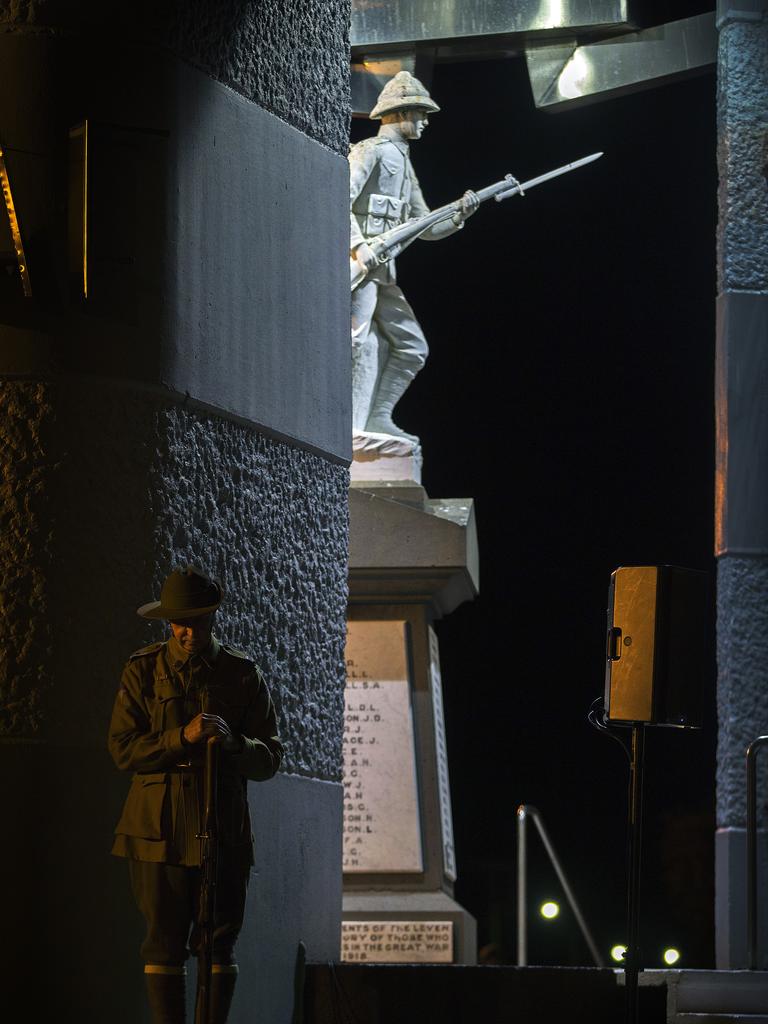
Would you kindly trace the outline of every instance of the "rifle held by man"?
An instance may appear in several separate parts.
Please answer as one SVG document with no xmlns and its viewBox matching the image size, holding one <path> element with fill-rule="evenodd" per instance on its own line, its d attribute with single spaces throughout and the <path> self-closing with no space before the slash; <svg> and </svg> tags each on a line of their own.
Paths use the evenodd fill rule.
<svg viewBox="0 0 768 1024">
<path fill-rule="evenodd" d="M 208 1024 L 210 1013 L 214 937 L 219 850 L 219 839 L 217 805 L 217 795 L 220 749 L 220 737 L 214 736 L 207 739 L 205 764 L 203 829 L 198 837 L 201 842 L 201 878 L 198 920 L 200 939 L 198 958 L 197 991 L 195 1024 Z"/>
</svg>

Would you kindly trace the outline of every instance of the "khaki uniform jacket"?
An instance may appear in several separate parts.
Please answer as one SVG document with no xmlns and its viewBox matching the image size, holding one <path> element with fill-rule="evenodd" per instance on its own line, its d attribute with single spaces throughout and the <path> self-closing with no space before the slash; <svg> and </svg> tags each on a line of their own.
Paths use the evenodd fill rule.
<svg viewBox="0 0 768 1024">
<path fill-rule="evenodd" d="M 388 132 L 388 125 L 383 125 L 376 136 L 367 138 L 352 146 L 348 157 L 350 168 L 350 253 L 351 257 L 362 242 L 377 236 L 409 219 L 427 215 L 431 211 L 425 200 L 410 159 L 408 143 L 399 139 L 395 140 Z M 448 236 L 463 228 L 463 223 L 455 224 L 451 218 L 430 228 L 420 236 L 421 240 L 434 241 Z M 374 270 L 368 279 L 381 284 L 393 284 L 396 278 L 395 263 L 391 258 L 385 265 Z"/>
<path fill-rule="evenodd" d="M 240 849 L 245 863 L 253 863 L 253 841 L 245 781 L 270 779 L 280 767 L 283 750 L 277 735 L 275 709 L 261 671 L 246 656 L 213 638 L 210 647 L 199 655 L 188 655 L 173 638 L 166 642 L 153 644 L 134 653 L 126 664 L 112 714 L 108 741 L 109 751 L 118 768 L 135 774 L 115 834 L 112 853 L 132 859 L 194 866 L 200 864 L 200 814 L 205 744 L 185 745 L 180 736 L 185 725 L 201 711 L 220 715 L 229 725 L 235 737 L 242 737 L 242 750 L 234 755 L 222 751 L 218 797 L 219 831 L 223 844 Z"/>
<path fill-rule="evenodd" d="M 421 216 L 430 213 L 411 162 L 406 144 L 393 142 L 385 133 L 363 140 L 352 147 L 349 156 L 350 171 L 351 239 L 350 249 L 354 250 L 364 240 L 374 237 L 412 217 Z"/>
</svg>

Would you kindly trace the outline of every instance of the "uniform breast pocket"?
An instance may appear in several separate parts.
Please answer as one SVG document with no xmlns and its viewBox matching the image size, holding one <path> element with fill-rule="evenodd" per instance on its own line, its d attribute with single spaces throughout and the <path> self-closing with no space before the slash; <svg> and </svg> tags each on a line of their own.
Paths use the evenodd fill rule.
<svg viewBox="0 0 768 1024">
<path fill-rule="evenodd" d="M 151 700 L 151 718 L 153 731 L 162 731 L 185 724 L 183 716 L 183 695 L 178 692 L 169 678 L 160 678 L 155 684 Z"/>
<path fill-rule="evenodd" d="M 397 162 L 391 159 L 384 158 L 380 162 L 380 172 L 382 179 L 394 178 L 401 170 L 401 165 Z"/>
<path fill-rule="evenodd" d="M 218 714 L 226 720 L 233 732 L 242 731 L 248 704 L 248 695 L 244 687 L 236 684 L 231 684 L 226 686 L 217 687 L 215 691 L 211 691 L 211 697 L 208 708 L 213 713 Z"/>
<path fill-rule="evenodd" d="M 115 829 L 116 833 L 147 839 L 160 840 L 163 836 L 163 823 L 166 812 L 168 785 L 168 773 L 148 773 L 135 776 L 121 817 Z"/>
</svg>

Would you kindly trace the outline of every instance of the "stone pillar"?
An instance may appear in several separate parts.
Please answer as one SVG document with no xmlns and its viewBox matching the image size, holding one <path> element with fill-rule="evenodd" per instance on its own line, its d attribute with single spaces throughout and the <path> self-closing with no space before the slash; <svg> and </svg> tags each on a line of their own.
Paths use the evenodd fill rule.
<svg viewBox="0 0 768 1024">
<path fill-rule="evenodd" d="M 768 188 L 768 3 L 764 0 L 718 0 L 718 143 L 719 185 L 717 371 L 716 553 L 718 557 L 718 746 L 716 864 L 716 936 L 718 968 L 746 967 L 745 832 L 745 754 L 747 745 L 760 734 L 768 733 Z M 760 822 L 763 846 L 767 838 L 768 772 L 760 774 Z M 761 919 L 768 922 L 768 891 L 763 873 Z M 768 925 L 762 935 L 761 966 L 768 966 Z"/>
<path fill-rule="evenodd" d="M 350 600 L 347 651 L 348 679 L 345 754 L 344 882 L 342 958 L 352 962 L 437 962 L 470 964 L 476 962 L 476 925 L 473 917 L 452 898 L 457 869 L 454 846 L 438 645 L 432 622 L 476 596 L 478 585 L 478 552 L 472 499 L 430 500 L 416 480 L 360 481 L 360 453 L 356 453 L 350 497 Z"/>
<path fill-rule="evenodd" d="M 24 294 L 5 203 L 0 204 L 0 787 L 4 1000 L 26 1000 L 26 1019 L 132 1024 L 145 1019 L 139 919 L 130 899 L 125 863 L 109 856 L 111 834 L 130 781 L 117 773 L 105 750 L 106 731 L 122 665 L 130 652 L 158 635 L 134 613 L 173 566 L 193 561 L 220 577 L 228 593 L 217 632 L 261 663 L 277 703 L 288 756 L 281 776 L 250 788 L 257 852 L 240 952 L 241 976 L 231 1020 L 291 1021 L 299 942 L 312 960 L 338 956 L 341 906 L 341 776 L 350 404 L 347 133 L 348 101 L 347 2 L 136 4 L 131 6 L 0 2 L 0 140 L 28 267 L 31 297 Z"/>
</svg>

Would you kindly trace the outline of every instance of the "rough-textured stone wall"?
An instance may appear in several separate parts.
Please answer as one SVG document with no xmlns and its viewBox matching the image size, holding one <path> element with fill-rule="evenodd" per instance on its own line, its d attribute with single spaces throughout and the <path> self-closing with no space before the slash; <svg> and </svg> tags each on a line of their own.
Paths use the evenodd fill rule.
<svg viewBox="0 0 768 1024">
<path fill-rule="evenodd" d="M 39 738 L 52 676 L 52 624 L 50 618 L 50 581 L 53 558 L 50 513 L 55 470 L 53 447 L 56 415 L 49 387 L 39 382 L 0 383 L 0 736 L 22 736 L 32 739 Z"/>
<path fill-rule="evenodd" d="M 222 581 L 229 596 L 220 614 L 222 635 L 258 660 L 272 685 L 278 705 L 287 754 L 286 769 L 334 781 L 340 779 L 344 660 L 344 620 L 347 596 L 347 506 L 348 470 L 303 451 L 271 440 L 239 425 L 172 406 L 157 410 L 157 430 L 164 442 L 152 467 L 151 479 L 155 517 L 156 588 L 169 565 L 201 563 Z"/>
<path fill-rule="evenodd" d="M 89 0 L 0 0 L 0 30 L 44 31 L 56 28 L 109 29 L 110 39 L 117 28 L 143 42 L 155 40 L 293 126 L 342 155 L 347 156 L 349 129 L 349 38 L 350 0 L 199 0 L 181 0 L 153 5 L 144 0 L 126 8 Z"/>
<path fill-rule="evenodd" d="M 229 597 L 220 615 L 220 635 L 256 658 L 270 680 L 287 746 L 286 770 L 330 780 L 340 779 L 347 530 L 348 470 L 302 450 L 268 438 L 243 425 L 197 412 L 135 389 L 71 378 L 52 383 L 5 382 L 0 391 L 0 456 L 3 462 L 1 564 L 3 587 L 0 650 L 0 737 L 24 739 L 74 734 L 91 746 L 102 746 L 122 664 L 133 649 L 154 638 L 153 626 L 136 617 L 136 606 L 157 596 L 163 576 L 174 566 L 191 562 L 206 567 L 223 581 Z"/>
<path fill-rule="evenodd" d="M 765 184 L 768 173 L 768 103 L 765 90 L 768 86 L 768 20 L 743 20 L 735 15 L 720 25 L 718 93 L 718 151 L 719 183 L 718 279 L 720 292 L 728 289 L 765 292 L 768 288 L 768 189 Z"/>
<path fill-rule="evenodd" d="M 173 51 L 201 66 L 209 74 L 346 157 L 349 134 L 349 0 L 230 0 L 212 5 L 206 0 L 179 3 L 172 23 L 163 32 Z"/>
</svg>

